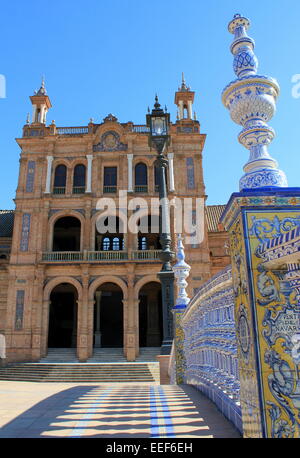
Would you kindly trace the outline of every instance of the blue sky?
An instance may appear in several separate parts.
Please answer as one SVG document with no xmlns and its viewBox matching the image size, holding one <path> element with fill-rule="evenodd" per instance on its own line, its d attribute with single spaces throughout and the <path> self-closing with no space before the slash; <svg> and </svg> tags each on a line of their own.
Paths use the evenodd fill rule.
<svg viewBox="0 0 300 458">
<path fill-rule="evenodd" d="M 280 168 L 287 174 L 289 186 L 300 186 L 299 168 L 300 164 L 300 98 L 292 98 L 292 76 L 300 73 L 299 32 L 300 0 L 247 1 L 225 0 L 151 0 L 91 0 L 84 2 L 77 0 L 30 1 L 16 0 L 1 5 L 0 73 L 6 78 L 6 98 L 0 98 L 0 147 L 1 161 L 0 174 L 1 190 L 0 209 L 14 208 L 14 197 L 18 178 L 19 148 L 14 139 L 21 136 L 27 113 L 31 111 L 30 95 L 40 86 L 41 76 L 45 75 L 47 91 L 53 106 L 48 115 L 48 124 L 54 119 L 57 126 L 75 126 L 86 125 L 91 117 L 98 123 L 109 113 L 116 115 L 120 122 L 132 121 L 137 124 L 144 124 L 148 105 L 152 107 L 156 91 L 162 104 L 168 106 L 172 121 L 177 121 L 174 97 L 184 71 L 187 84 L 196 92 L 194 107 L 201 125 L 201 132 L 208 134 L 203 155 L 205 181 L 209 204 L 226 203 L 232 192 L 238 191 L 238 182 L 243 173 L 242 168 L 248 158 L 248 152 L 236 140 L 241 127 L 231 121 L 229 114 L 221 102 L 221 93 L 224 87 L 235 78 L 232 68 L 233 59 L 229 49 L 233 37 L 227 30 L 227 25 L 236 12 L 246 16 L 252 21 L 248 34 L 256 41 L 255 51 L 259 61 L 258 73 L 276 77 L 281 87 L 281 94 L 277 104 L 277 113 L 269 124 L 276 130 L 277 136 L 270 146 L 270 154 L 278 160 Z"/>
</svg>

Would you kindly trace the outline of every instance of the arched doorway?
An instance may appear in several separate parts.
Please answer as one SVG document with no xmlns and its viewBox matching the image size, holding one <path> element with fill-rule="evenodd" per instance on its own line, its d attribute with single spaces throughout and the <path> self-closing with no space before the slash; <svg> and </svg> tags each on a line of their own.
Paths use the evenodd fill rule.
<svg viewBox="0 0 300 458">
<path fill-rule="evenodd" d="M 158 347 L 162 345 L 163 329 L 162 308 L 161 287 L 160 283 L 156 282 L 148 282 L 139 290 L 139 347 Z"/>
<path fill-rule="evenodd" d="M 72 284 L 66 283 L 61 283 L 53 289 L 50 295 L 49 323 L 48 336 L 48 348 L 75 348 L 77 340 L 77 302 L 78 296 L 76 288 Z"/>
<path fill-rule="evenodd" d="M 104 348 L 123 348 L 123 293 L 121 288 L 114 283 L 105 283 L 98 287 L 95 293 L 94 322 L 94 347 L 97 348 L 103 347 Z"/>
<path fill-rule="evenodd" d="M 79 219 L 75 217 L 71 216 L 66 216 L 60 218 L 55 222 L 53 232 L 53 251 L 80 251 L 81 224 Z"/>
</svg>

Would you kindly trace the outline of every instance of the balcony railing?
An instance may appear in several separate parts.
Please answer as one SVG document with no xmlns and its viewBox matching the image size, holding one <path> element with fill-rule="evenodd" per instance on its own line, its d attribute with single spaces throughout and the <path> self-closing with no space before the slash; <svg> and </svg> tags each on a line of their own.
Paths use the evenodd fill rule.
<svg viewBox="0 0 300 458">
<path fill-rule="evenodd" d="M 119 251 L 115 250 L 117 251 L 92 251 L 86 252 L 87 256 L 86 255 L 86 260 L 91 262 L 96 261 L 108 261 L 112 260 L 113 261 L 117 261 L 128 260 L 128 253 L 125 251 Z"/>
<path fill-rule="evenodd" d="M 84 194 L 85 192 L 85 187 L 83 186 L 74 186 L 73 189 L 73 194 Z"/>
<path fill-rule="evenodd" d="M 64 187 L 54 187 L 53 190 L 53 194 L 65 194 L 66 188 Z"/>
<path fill-rule="evenodd" d="M 103 193 L 116 193 L 117 191 L 117 186 L 103 186 Z"/>
<path fill-rule="evenodd" d="M 82 251 L 73 252 L 75 251 L 55 252 L 44 252 L 42 255 L 42 262 L 96 262 L 119 261 L 159 261 L 159 256 L 160 250 L 135 250 L 130 253 L 126 251 L 121 250 L 115 251 Z"/>
<path fill-rule="evenodd" d="M 147 193 L 148 191 L 148 186 L 146 185 L 136 185 L 135 188 L 135 192 L 138 193 Z"/>
<path fill-rule="evenodd" d="M 132 260 L 159 260 L 159 255 L 161 251 L 162 250 L 136 250 L 131 253 L 132 255 Z"/>
<path fill-rule="evenodd" d="M 57 262 L 67 262 L 82 261 L 83 259 L 83 252 L 71 252 L 68 251 L 64 252 L 44 252 L 42 255 L 42 261 Z"/>
<path fill-rule="evenodd" d="M 149 133 L 150 131 L 149 127 L 148 127 L 145 125 L 134 125 L 133 128 L 133 132 L 138 133 Z"/>
<path fill-rule="evenodd" d="M 88 127 L 84 126 L 80 126 L 82 127 L 57 127 L 56 129 L 56 133 L 59 135 L 78 135 L 87 134 L 89 130 L 88 131 Z"/>
</svg>

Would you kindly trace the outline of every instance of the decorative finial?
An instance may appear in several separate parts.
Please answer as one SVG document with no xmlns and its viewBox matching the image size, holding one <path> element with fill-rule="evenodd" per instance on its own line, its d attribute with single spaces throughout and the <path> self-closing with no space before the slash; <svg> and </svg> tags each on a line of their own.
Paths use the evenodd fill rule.
<svg viewBox="0 0 300 458">
<path fill-rule="evenodd" d="M 42 76 L 41 86 L 40 88 L 37 92 L 36 90 L 35 93 L 37 95 L 47 95 L 47 93 L 45 87 L 45 78 L 43 74 Z"/>
<path fill-rule="evenodd" d="M 274 138 L 275 132 L 267 123 L 274 115 L 276 108 L 276 102 L 280 89 L 276 80 L 269 77 L 257 75 L 258 61 L 254 53 L 254 40 L 246 34 L 251 21 L 237 13 L 228 26 L 228 31 L 234 35 L 234 40 L 230 48 L 234 56 L 233 67 L 237 79 L 225 87 L 222 94 L 222 102 L 230 112 L 232 120 L 243 127 L 238 137 L 239 142 L 250 151 L 250 157 L 244 168 L 245 175 L 240 179 L 240 190 L 267 187 L 282 187 L 287 186 L 287 181 L 284 173 L 278 169 L 278 164 L 270 155 L 268 151 L 268 145 Z"/>
<path fill-rule="evenodd" d="M 190 301 L 190 299 L 187 294 L 186 291 L 187 284 L 186 279 L 189 275 L 191 267 L 185 262 L 185 254 L 184 250 L 183 241 L 181 234 L 177 234 L 177 253 L 176 255 L 177 259 L 177 263 L 173 267 L 174 274 L 177 280 L 178 290 L 178 294 L 174 308 L 179 311 L 183 311 L 186 307 Z"/>
<path fill-rule="evenodd" d="M 30 115 L 31 114 L 27 113 L 26 124 L 29 124 L 30 122 Z"/>
<path fill-rule="evenodd" d="M 194 121 L 196 121 L 197 120 L 196 111 L 194 111 Z"/>
<path fill-rule="evenodd" d="M 188 91 L 189 91 L 190 88 L 186 85 L 185 76 L 184 78 L 184 74 L 182 71 L 182 83 L 180 88 L 179 86 L 179 91 L 183 92 Z"/>
</svg>

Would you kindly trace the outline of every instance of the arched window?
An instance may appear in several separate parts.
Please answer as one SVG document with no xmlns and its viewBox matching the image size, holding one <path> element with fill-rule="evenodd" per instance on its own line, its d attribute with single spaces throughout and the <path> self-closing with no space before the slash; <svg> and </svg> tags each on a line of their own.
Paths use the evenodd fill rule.
<svg viewBox="0 0 300 458">
<path fill-rule="evenodd" d="M 57 251 L 61 252 L 70 251 L 80 251 L 81 225 L 80 220 L 74 217 L 70 216 L 66 216 L 60 218 L 55 222 L 53 232 L 53 246 L 52 251 Z"/>
<path fill-rule="evenodd" d="M 110 249 L 110 241 L 109 237 L 105 237 L 102 242 L 102 249 L 105 251 L 109 251 Z"/>
<path fill-rule="evenodd" d="M 147 174 L 147 166 L 143 163 L 138 163 L 135 167 L 135 192 L 148 192 L 148 188 L 147 183 L 148 185 Z"/>
<path fill-rule="evenodd" d="M 112 243 L 112 247 L 113 251 L 117 251 L 120 250 L 120 238 L 118 237 L 114 237 Z"/>
<path fill-rule="evenodd" d="M 57 166 L 55 170 L 54 181 L 53 193 L 56 194 L 65 194 L 67 172 L 67 170 L 66 166 L 61 164 Z"/>
<path fill-rule="evenodd" d="M 73 193 L 76 194 L 80 194 L 85 192 L 86 171 L 86 167 L 82 164 L 77 164 L 74 169 L 73 182 Z"/>
<path fill-rule="evenodd" d="M 138 249 L 141 250 L 147 250 L 148 248 L 147 237 L 145 236 L 139 236 L 138 241 Z"/>
<path fill-rule="evenodd" d="M 107 227 L 107 231 L 102 236 L 98 231 L 97 225 L 96 238 L 95 250 L 99 251 L 119 251 L 124 250 L 124 237 L 122 232 L 120 232 L 120 219 L 117 217 L 111 221 L 111 228 L 109 225 L 109 221 L 107 216 L 102 222 L 104 228 Z"/>
</svg>

